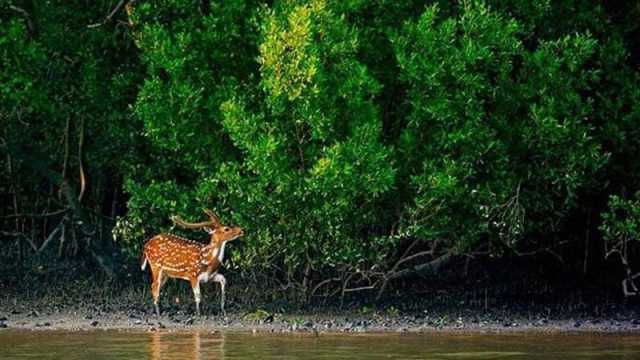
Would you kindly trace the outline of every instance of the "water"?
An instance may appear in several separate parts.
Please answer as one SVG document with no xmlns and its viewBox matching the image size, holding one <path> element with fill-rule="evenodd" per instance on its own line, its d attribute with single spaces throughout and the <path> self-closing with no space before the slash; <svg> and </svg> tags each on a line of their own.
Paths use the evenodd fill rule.
<svg viewBox="0 0 640 360">
<path fill-rule="evenodd" d="M 640 359 L 640 335 L 544 335 L 536 334 L 480 335 L 440 334 L 365 334 L 360 335 L 326 334 L 315 336 L 311 334 L 275 335 L 270 334 L 218 333 L 204 331 L 184 332 L 156 332 L 152 333 L 108 331 L 67 332 L 59 331 L 0 331 L 0 359 L 87 359 L 91 360 L 112 359 L 341 359 L 505 359 L 513 360 L 522 359 Z"/>
</svg>

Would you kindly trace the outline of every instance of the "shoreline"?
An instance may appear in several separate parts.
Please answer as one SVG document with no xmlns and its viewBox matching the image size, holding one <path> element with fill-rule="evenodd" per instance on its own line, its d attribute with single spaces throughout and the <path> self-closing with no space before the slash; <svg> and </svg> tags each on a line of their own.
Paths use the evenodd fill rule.
<svg viewBox="0 0 640 360">
<path fill-rule="evenodd" d="M 328 333 L 422 333 L 473 334 L 550 333 L 563 334 L 580 333 L 613 334 L 640 333 L 640 319 L 573 318 L 567 319 L 527 319 L 514 317 L 507 321 L 478 321 L 476 317 L 463 318 L 441 321 L 432 317 L 398 316 L 383 315 L 365 316 L 351 312 L 331 314 L 271 314 L 260 320 L 247 320 L 247 316 L 239 313 L 230 313 L 225 317 L 218 315 L 204 315 L 200 317 L 190 314 L 181 312 L 165 314 L 159 318 L 149 314 L 135 314 L 120 312 L 93 314 L 81 310 L 50 313 L 42 313 L 35 310 L 27 313 L 5 312 L 0 311 L 0 331 L 13 330 L 46 331 L 81 331 L 104 330 L 139 331 L 145 332 L 162 331 L 194 331 L 276 333 L 304 333 L 315 334 Z"/>
</svg>

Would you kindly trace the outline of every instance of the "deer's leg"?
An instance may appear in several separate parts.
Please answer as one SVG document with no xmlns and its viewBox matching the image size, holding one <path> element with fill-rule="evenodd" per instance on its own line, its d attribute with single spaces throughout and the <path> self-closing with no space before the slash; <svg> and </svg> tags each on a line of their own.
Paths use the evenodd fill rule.
<svg viewBox="0 0 640 360">
<path fill-rule="evenodd" d="M 200 315 L 200 304 L 201 298 L 200 285 L 198 280 L 197 279 L 191 281 L 192 290 L 194 295 L 196 309 L 196 313 L 199 317 Z"/>
<path fill-rule="evenodd" d="M 226 314 L 224 307 L 225 307 L 225 293 L 226 281 L 225 277 L 221 274 L 214 274 L 216 275 L 212 278 L 214 282 L 218 282 L 220 284 L 221 294 L 221 313 Z"/>
<path fill-rule="evenodd" d="M 157 316 L 160 316 L 159 301 L 160 290 L 163 283 L 165 279 L 163 279 L 162 269 L 154 269 L 153 274 L 152 292 L 155 312 Z"/>
</svg>

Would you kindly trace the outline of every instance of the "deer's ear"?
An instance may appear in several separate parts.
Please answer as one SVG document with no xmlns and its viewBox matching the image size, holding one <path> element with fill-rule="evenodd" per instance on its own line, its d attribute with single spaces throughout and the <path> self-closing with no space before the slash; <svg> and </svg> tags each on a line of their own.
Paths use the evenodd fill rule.
<svg viewBox="0 0 640 360">
<path fill-rule="evenodd" d="M 211 235 L 212 234 L 216 231 L 215 230 L 209 227 L 204 227 L 203 229 L 209 234 Z"/>
</svg>

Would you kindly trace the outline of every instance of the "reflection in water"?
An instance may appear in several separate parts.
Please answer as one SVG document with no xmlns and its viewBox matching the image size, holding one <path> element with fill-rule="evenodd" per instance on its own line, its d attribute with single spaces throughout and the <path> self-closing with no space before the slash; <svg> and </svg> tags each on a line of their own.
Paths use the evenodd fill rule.
<svg viewBox="0 0 640 360">
<path fill-rule="evenodd" d="M 197 360 L 208 359 L 215 360 L 224 358 L 223 350 L 224 346 L 224 334 L 220 333 L 212 333 L 204 332 L 204 336 L 202 335 L 203 331 L 198 330 L 191 332 L 152 332 L 149 343 L 149 360 L 170 360 L 174 359 Z"/>
<path fill-rule="evenodd" d="M 29 359 L 101 360 L 122 359 L 128 360 L 149 359 L 155 360 L 190 359 L 252 359 L 256 360 L 283 359 L 353 359 L 357 360 L 388 359 L 444 359 L 487 360 L 491 359 L 526 360 L 555 360 L 578 359 L 595 360 L 640 359 L 640 335 L 546 334 L 510 334 L 506 335 L 468 334 L 335 334 L 321 334 L 317 336 L 310 334 L 276 334 L 218 333 L 202 329 L 191 332 L 172 332 L 168 330 L 157 332 L 88 331 L 84 332 L 49 331 L 37 332 L 5 330 L 0 331 L 0 360 Z"/>
</svg>

